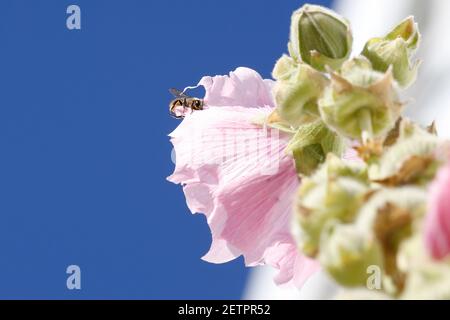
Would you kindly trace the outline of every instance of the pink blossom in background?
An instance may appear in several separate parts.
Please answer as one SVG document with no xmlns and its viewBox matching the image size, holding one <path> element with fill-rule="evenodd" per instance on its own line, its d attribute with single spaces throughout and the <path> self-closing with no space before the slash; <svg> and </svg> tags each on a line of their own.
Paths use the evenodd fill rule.
<svg viewBox="0 0 450 320">
<path fill-rule="evenodd" d="M 432 257 L 439 260 L 447 257 L 450 253 L 450 163 L 449 163 L 440 169 L 436 177 L 429 190 L 428 211 L 425 223 L 425 243 L 428 251 Z"/>
<path fill-rule="evenodd" d="M 243 254 L 247 267 L 267 264 L 277 268 L 279 272 L 275 279 L 277 284 L 292 283 L 300 287 L 306 279 L 319 268 L 315 261 L 301 255 L 291 234 L 291 223 L 293 198 L 299 184 L 293 160 L 284 150 L 290 137 L 274 129 L 270 129 L 255 123 L 268 116 L 274 107 L 271 89 L 273 82 L 269 80 L 263 80 L 257 72 L 247 68 L 238 68 L 228 76 L 205 77 L 198 83 L 206 89 L 205 102 L 205 110 L 191 112 L 170 135 L 176 154 L 176 164 L 175 171 L 167 180 L 183 185 L 187 204 L 192 213 L 205 213 L 212 235 L 212 242 L 210 250 L 202 259 L 215 263 L 225 263 Z"/>
</svg>

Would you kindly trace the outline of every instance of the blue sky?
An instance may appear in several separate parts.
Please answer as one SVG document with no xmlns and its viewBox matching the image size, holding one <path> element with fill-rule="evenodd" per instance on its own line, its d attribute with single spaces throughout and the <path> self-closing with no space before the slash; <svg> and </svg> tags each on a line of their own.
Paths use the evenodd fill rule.
<svg viewBox="0 0 450 320">
<path fill-rule="evenodd" d="M 241 259 L 222 265 L 207 264 L 199 259 L 209 249 L 210 235 L 204 216 L 189 214 L 181 188 L 164 180 L 174 170 L 170 157 L 171 147 L 167 135 L 179 122 L 168 116 L 167 105 L 171 97 L 167 89 L 195 84 L 204 75 L 225 74 L 239 66 L 252 67 L 268 78 L 275 61 L 286 50 L 290 14 L 303 3 L 299 1 L 217 1 L 71 0 L 1 0 L 0 5 L 0 177 L 0 298 L 41 298 L 75 299 L 82 298 L 191 299 L 240 298 L 248 273 Z M 80 5 L 83 29 L 70 31 L 66 27 L 66 7 L 71 4 Z M 80 265 L 82 290 L 66 289 L 66 267 L 72 264 Z M 331 1 L 318 1 L 326 5 Z"/>
</svg>

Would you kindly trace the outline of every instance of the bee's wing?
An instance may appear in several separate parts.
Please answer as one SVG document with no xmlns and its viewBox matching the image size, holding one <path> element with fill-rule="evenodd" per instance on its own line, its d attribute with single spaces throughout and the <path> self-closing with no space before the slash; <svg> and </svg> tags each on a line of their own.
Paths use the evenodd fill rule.
<svg viewBox="0 0 450 320">
<path fill-rule="evenodd" d="M 171 93 L 176 97 L 186 97 L 188 96 L 181 91 L 175 88 L 170 88 L 169 91 Z"/>
</svg>

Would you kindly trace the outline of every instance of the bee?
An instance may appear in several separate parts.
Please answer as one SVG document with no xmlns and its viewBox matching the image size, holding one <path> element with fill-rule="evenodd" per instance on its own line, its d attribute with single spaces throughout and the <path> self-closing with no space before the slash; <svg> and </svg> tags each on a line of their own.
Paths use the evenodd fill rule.
<svg viewBox="0 0 450 320">
<path fill-rule="evenodd" d="M 204 100 L 197 98 L 188 96 L 183 92 L 174 88 L 168 90 L 176 97 L 170 102 L 169 109 L 170 115 L 175 118 L 180 119 L 184 118 L 188 108 L 192 112 L 195 110 L 203 110 L 204 104 Z"/>
</svg>

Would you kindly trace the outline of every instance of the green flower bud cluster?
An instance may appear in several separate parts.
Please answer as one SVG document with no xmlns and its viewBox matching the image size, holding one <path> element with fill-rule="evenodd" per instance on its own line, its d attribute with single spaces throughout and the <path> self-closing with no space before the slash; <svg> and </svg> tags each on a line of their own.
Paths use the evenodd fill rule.
<svg viewBox="0 0 450 320">
<path fill-rule="evenodd" d="M 443 152 L 450 155 L 449 146 L 438 139 L 434 125 L 425 129 L 402 117 L 403 105 L 399 98 L 399 91 L 415 82 L 419 63 L 412 59 L 420 41 L 418 28 L 412 17 L 405 19 L 383 37 L 370 39 L 361 54 L 351 57 L 352 37 L 349 22 L 330 10 L 318 6 L 306 5 L 292 14 L 288 55 L 281 56 L 274 68 L 273 76 L 276 80 L 274 95 L 277 107 L 269 118 L 269 124 L 290 134 L 291 138 L 286 150 L 293 156 L 297 172 L 303 178 L 294 203 L 295 213 L 294 226 L 299 247 L 304 254 L 317 260 L 335 281 L 343 286 L 364 288 L 368 284 L 369 270 L 381 270 L 381 296 L 397 298 L 423 297 L 414 293 L 417 287 L 430 296 L 450 297 L 450 291 L 446 287 L 450 282 L 450 267 L 439 265 L 426 259 L 418 260 L 410 248 L 423 228 L 423 221 L 427 206 L 427 189 L 443 162 L 439 155 Z M 340 158 L 349 150 L 352 144 L 358 156 Z M 427 274 L 437 279 L 427 281 Z"/>
<path fill-rule="evenodd" d="M 426 209 L 426 187 L 416 184 L 401 185 L 386 187 L 370 178 L 370 165 L 341 159 L 329 153 L 324 164 L 312 176 L 304 178 L 298 192 L 296 202 L 295 222 L 299 229 L 297 236 L 300 249 L 305 255 L 318 259 L 324 269 L 340 284 L 346 286 L 365 286 L 368 278 L 367 270 L 372 266 L 378 267 L 383 273 L 383 287 L 386 293 L 396 297 L 405 287 L 406 276 L 404 271 L 400 269 L 397 262 L 399 249 L 402 243 L 411 236 L 415 223 L 421 222 Z"/>
<path fill-rule="evenodd" d="M 299 236 L 299 241 L 303 252 L 310 257 L 315 257 L 319 251 L 322 232 L 325 226 L 332 221 L 348 222 L 352 222 L 358 210 L 364 202 L 369 190 L 366 166 L 352 163 L 340 159 L 332 154 L 329 154 L 327 160 L 315 174 L 310 177 L 303 179 L 302 184 L 299 190 L 296 207 L 297 208 L 296 217 L 302 231 Z"/>
<path fill-rule="evenodd" d="M 327 153 L 331 152 L 338 156 L 342 155 L 343 146 L 349 141 L 357 140 L 363 145 L 367 145 L 374 141 L 382 140 L 395 125 L 400 117 L 403 106 L 398 97 L 398 89 L 413 82 L 419 64 L 413 66 L 412 57 L 418 46 L 420 37 L 417 27 L 412 18 L 408 18 L 397 26 L 383 38 L 376 38 L 369 40 L 362 54 L 350 59 L 352 48 L 352 33 L 348 21 L 332 11 L 322 7 L 313 5 L 305 5 L 292 14 L 288 50 L 290 55 L 283 55 L 277 62 L 273 70 L 273 76 L 276 81 L 273 91 L 277 107 L 268 124 L 293 134 L 293 140 L 288 150 L 295 158 L 298 174 L 302 176 L 311 174 L 326 158 Z M 301 137 L 305 132 L 317 134 L 306 138 Z M 311 126 L 319 129 L 311 130 Z"/>
<path fill-rule="evenodd" d="M 341 285 L 351 287 L 359 286 L 364 287 L 368 278 L 367 269 L 372 266 L 378 267 L 383 275 L 382 286 L 385 293 L 393 297 L 400 297 L 409 285 L 409 270 L 402 268 L 399 263 L 401 248 L 416 233 L 420 232 L 424 215 L 426 211 L 427 189 L 441 163 L 437 150 L 444 146 L 432 129 L 424 129 L 406 119 L 402 119 L 386 137 L 381 154 L 365 162 L 345 160 L 329 154 L 323 164 L 312 175 L 303 178 L 295 204 L 295 222 L 298 227 L 297 238 L 300 249 L 305 255 L 318 259 L 324 269 Z"/>
</svg>

